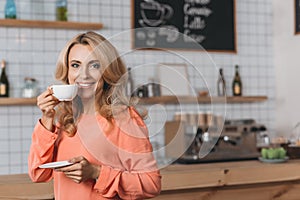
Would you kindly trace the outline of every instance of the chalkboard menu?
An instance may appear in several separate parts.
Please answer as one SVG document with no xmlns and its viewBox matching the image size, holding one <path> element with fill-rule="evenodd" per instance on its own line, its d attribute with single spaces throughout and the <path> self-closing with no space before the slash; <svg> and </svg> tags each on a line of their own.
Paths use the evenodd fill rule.
<svg viewBox="0 0 300 200">
<path fill-rule="evenodd" d="M 235 0 L 132 0 L 132 17 L 133 39 L 133 48 L 154 49 L 172 49 L 203 50 L 221 52 L 236 52 L 235 19 Z"/>
<path fill-rule="evenodd" d="M 295 0 L 295 34 L 300 34 L 300 0 Z"/>
</svg>

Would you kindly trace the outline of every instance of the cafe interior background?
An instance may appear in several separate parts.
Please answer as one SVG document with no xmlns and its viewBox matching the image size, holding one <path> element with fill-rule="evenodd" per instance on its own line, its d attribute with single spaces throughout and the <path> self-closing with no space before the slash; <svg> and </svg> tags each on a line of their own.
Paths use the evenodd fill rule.
<svg viewBox="0 0 300 200">
<path fill-rule="evenodd" d="M 226 104 L 226 119 L 252 119 L 266 126 L 270 135 L 288 137 L 296 124 L 300 119 L 298 110 L 299 104 L 299 70 L 300 35 L 295 34 L 294 25 L 294 0 L 281 1 L 277 0 L 236 0 L 236 53 L 220 52 L 208 52 L 210 60 L 205 52 L 174 50 L 175 53 L 183 56 L 199 67 L 200 71 L 210 76 L 204 77 L 210 87 L 215 89 L 217 78 L 217 68 L 223 68 L 227 87 L 227 95 L 232 95 L 231 84 L 234 74 L 234 65 L 239 64 L 243 85 L 243 96 L 267 96 L 267 100 L 262 102 Z M 83 31 L 82 30 L 52 29 L 5 27 L 0 26 L 0 58 L 7 60 L 7 72 L 10 83 L 10 97 L 20 97 L 25 77 L 32 77 L 37 79 L 40 91 L 54 83 L 54 77 L 55 65 L 59 51 L 71 37 Z M 41 114 L 36 105 L 16 105 L 10 106 L 0 105 L 0 174 L 27 173 L 27 158 L 31 140 L 31 134 L 34 126 Z M 68 21 L 103 23 L 104 28 L 96 31 L 109 38 L 117 34 L 115 44 L 120 52 L 130 52 L 131 45 L 130 30 L 132 17 L 130 0 L 89 0 L 85 1 L 73 0 L 68 0 Z M 162 122 L 173 119 L 175 113 L 182 110 L 187 111 L 193 110 L 196 105 L 188 104 L 184 105 L 147 105 L 151 112 L 150 140 L 156 146 L 163 146 L 164 131 Z M 32 20 L 55 20 L 55 0 L 16 0 L 17 12 L 17 18 Z M 126 57 L 126 66 L 139 66 L 154 61 L 168 63 L 178 63 L 182 61 L 164 52 L 149 50 L 139 50 Z M 155 67 L 146 65 L 132 72 L 136 85 L 155 76 Z M 189 68 L 189 76 L 194 88 L 199 87 L 197 78 Z M 210 105 L 198 105 L 203 112 L 210 112 Z M 0 1 L 0 15 L 4 17 L 4 7 L 5 1 Z M 211 95 L 216 95 L 213 89 Z"/>
</svg>

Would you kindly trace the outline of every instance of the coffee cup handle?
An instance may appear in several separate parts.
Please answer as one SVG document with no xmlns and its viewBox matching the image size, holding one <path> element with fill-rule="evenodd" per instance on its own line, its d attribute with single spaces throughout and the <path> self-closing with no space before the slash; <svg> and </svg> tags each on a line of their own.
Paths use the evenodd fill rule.
<svg viewBox="0 0 300 200">
<path fill-rule="evenodd" d="M 51 91 L 51 95 L 55 97 L 56 98 L 58 98 L 54 95 L 53 86 L 54 85 L 52 85 L 48 87 L 48 91 L 50 89 Z"/>
<path fill-rule="evenodd" d="M 164 13 L 164 19 L 170 19 L 172 17 L 173 13 L 173 8 L 170 6 L 166 4 L 164 6 L 163 4 L 163 8 L 162 6 Z"/>
<path fill-rule="evenodd" d="M 53 85 L 49 85 L 51 86 L 48 86 L 48 91 L 50 89 L 53 93 Z"/>
</svg>

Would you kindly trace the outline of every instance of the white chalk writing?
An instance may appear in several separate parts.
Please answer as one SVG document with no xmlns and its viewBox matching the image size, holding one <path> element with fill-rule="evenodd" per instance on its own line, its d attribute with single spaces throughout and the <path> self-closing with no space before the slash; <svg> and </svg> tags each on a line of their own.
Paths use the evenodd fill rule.
<svg viewBox="0 0 300 200">
<path fill-rule="evenodd" d="M 205 5 L 209 4 L 211 0 L 185 0 L 186 3 L 194 4 L 198 4 Z"/>
<path fill-rule="evenodd" d="M 206 5 L 210 3 L 211 0 L 185 0 L 184 7 L 183 5 L 184 21 L 184 25 L 183 23 L 184 31 L 184 41 L 187 42 L 193 42 L 195 41 L 199 43 L 203 42 L 206 38 L 204 35 L 199 34 L 199 30 L 200 31 L 206 28 L 206 23 L 205 19 L 207 18 L 213 13 L 211 9 L 209 9 Z"/>
<path fill-rule="evenodd" d="M 197 8 L 195 7 L 191 7 L 191 5 L 189 4 L 185 4 L 184 7 L 184 14 L 189 15 L 194 15 L 192 16 L 198 15 L 202 15 L 206 17 L 208 17 L 212 12 L 211 10 L 206 7 Z"/>
<path fill-rule="evenodd" d="M 203 42 L 206 38 L 205 36 L 197 34 L 192 34 L 190 30 L 186 29 L 184 32 L 184 36 L 183 38 L 185 42 L 193 42 L 197 41 L 195 42 L 199 43 Z"/>
</svg>

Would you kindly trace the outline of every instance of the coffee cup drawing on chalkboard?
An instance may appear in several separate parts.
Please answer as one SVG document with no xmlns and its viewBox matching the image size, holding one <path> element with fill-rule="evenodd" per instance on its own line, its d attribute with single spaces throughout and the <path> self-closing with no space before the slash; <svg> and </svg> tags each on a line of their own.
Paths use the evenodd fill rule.
<svg viewBox="0 0 300 200">
<path fill-rule="evenodd" d="M 145 27 L 146 26 L 156 27 L 161 25 L 165 23 L 165 21 L 171 18 L 173 14 L 173 10 L 172 7 L 166 4 L 162 4 L 154 0 L 145 0 L 140 4 L 142 20 L 141 18 L 139 21 L 140 25 Z"/>
<path fill-rule="evenodd" d="M 161 36 L 166 36 L 166 41 L 170 43 L 175 42 L 179 37 L 179 32 L 178 28 L 172 25 L 166 25 L 161 27 L 160 27 L 158 31 L 158 34 Z"/>
</svg>

